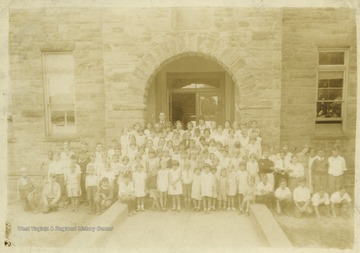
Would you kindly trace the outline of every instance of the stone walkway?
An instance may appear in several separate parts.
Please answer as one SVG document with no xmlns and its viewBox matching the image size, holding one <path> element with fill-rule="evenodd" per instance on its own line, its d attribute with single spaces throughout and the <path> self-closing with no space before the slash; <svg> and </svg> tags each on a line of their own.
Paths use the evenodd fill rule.
<svg viewBox="0 0 360 253">
<path fill-rule="evenodd" d="M 152 247 L 167 248 L 180 248 L 184 247 L 188 248 L 199 247 L 211 248 L 216 247 L 227 247 L 231 248 L 244 247 L 259 247 L 264 246 L 264 242 L 260 239 L 253 226 L 249 217 L 241 216 L 234 212 L 213 212 L 209 214 L 189 212 L 184 211 L 178 212 L 168 211 L 165 213 L 146 210 L 145 212 L 139 213 L 135 216 L 129 217 L 115 229 L 104 242 L 104 247 L 117 247 L 139 249 Z"/>
</svg>

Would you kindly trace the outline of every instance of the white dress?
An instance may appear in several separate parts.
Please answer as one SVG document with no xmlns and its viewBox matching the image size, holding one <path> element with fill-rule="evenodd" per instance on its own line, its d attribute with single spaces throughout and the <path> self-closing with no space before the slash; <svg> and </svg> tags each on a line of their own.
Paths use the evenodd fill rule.
<svg viewBox="0 0 360 253">
<path fill-rule="evenodd" d="M 248 183 L 247 181 L 248 175 L 247 171 L 245 169 L 244 171 L 240 170 L 238 171 L 237 172 L 238 189 L 238 193 L 241 194 L 245 195 Z"/>
<path fill-rule="evenodd" d="M 209 173 L 203 172 L 201 176 L 201 193 L 202 197 L 212 197 L 213 195 L 214 178 L 213 174 Z"/>
<path fill-rule="evenodd" d="M 160 169 L 158 172 L 158 190 L 160 192 L 167 192 L 169 187 L 169 183 L 168 179 L 169 175 L 169 170 L 167 169 Z"/>
<path fill-rule="evenodd" d="M 180 168 L 179 168 L 175 170 L 171 169 L 169 173 L 169 187 L 168 194 L 171 195 L 180 195 L 183 193 L 182 188 L 182 181 L 181 183 L 182 172 Z M 174 184 L 176 185 L 172 185 L 172 183 L 170 183 L 175 181 L 178 181 Z"/>
<path fill-rule="evenodd" d="M 137 171 L 133 173 L 133 178 L 135 194 L 135 197 L 143 197 L 147 194 L 145 192 L 145 188 L 146 178 L 147 176 L 145 172 L 137 172 Z"/>
<path fill-rule="evenodd" d="M 191 193 L 191 198 L 197 200 L 202 200 L 201 195 L 201 175 L 193 175 Z"/>
<path fill-rule="evenodd" d="M 235 196 L 237 192 L 236 176 L 235 172 L 232 172 L 228 174 L 228 193 L 227 191 L 228 196 Z"/>
<path fill-rule="evenodd" d="M 258 164 L 255 160 L 255 162 L 248 161 L 246 165 L 246 169 L 249 175 L 253 177 L 257 177 L 258 176 L 259 168 Z"/>
</svg>

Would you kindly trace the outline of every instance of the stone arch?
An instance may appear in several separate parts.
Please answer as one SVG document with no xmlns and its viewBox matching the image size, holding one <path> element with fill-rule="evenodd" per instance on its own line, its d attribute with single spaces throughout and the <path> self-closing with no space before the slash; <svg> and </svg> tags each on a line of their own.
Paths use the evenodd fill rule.
<svg viewBox="0 0 360 253">
<path fill-rule="evenodd" d="M 243 78 L 244 68 L 251 57 L 248 51 L 244 49 L 235 41 L 221 40 L 218 37 L 206 35 L 190 34 L 180 36 L 169 36 L 146 53 L 141 59 L 139 63 L 134 70 L 130 80 L 130 86 L 143 91 L 143 103 L 146 104 L 147 95 L 148 89 L 152 80 L 161 68 L 170 62 L 185 56 L 201 56 L 213 60 L 222 66 L 229 74 L 236 85 Z"/>
</svg>

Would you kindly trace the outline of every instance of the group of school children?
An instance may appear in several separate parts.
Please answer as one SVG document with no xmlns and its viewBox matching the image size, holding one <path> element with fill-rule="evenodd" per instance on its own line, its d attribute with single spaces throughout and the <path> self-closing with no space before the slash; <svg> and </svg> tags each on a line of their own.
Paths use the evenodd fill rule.
<svg viewBox="0 0 360 253">
<path fill-rule="evenodd" d="M 67 208 L 70 199 L 72 206 L 71 210 L 77 212 L 79 203 L 89 206 L 89 211 L 100 214 L 112 205 L 116 200 L 127 204 L 130 215 L 149 209 L 165 212 L 169 208 L 174 211 L 191 210 L 198 212 L 202 210 L 206 213 L 219 210 L 236 211 L 240 214 L 249 215 L 250 207 L 253 203 L 264 203 L 276 215 L 293 213 L 297 218 L 315 211 L 317 219 L 325 210 L 325 215 L 349 215 L 351 199 L 344 186 L 343 179 L 346 168 L 345 159 L 338 154 L 337 148 L 333 148 L 333 154 L 327 159 L 323 150 L 318 150 L 317 155 L 314 149 L 307 147 L 297 153 L 290 152 L 288 145 L 284 144 L 278 153 L 271 147 L 262 147 L 262 139 L 255 120 L 247 124 L 225 122 L 224 127 L 212 122 L 208 124 L 201 118 L 197 124 L 188 121 L 185 129 L 181 121 L 177 121 L 174 126 L 160 117 L 160 121 L 154 124 L 148 123 L 144 129 L 137 123 L 130 129 L 123 129 L 119 140 L 114 139 L 106 151 L 101 143 L 97 143 L 94 152 L 89 152 L 87 143 L 82 143 L 80 151 L 76 155 L 72 150 L 68 141 L 65 142 L 61 151 L 56 153 L 50 151 L 47 159 L 41 166 L 44 183 L 39 205 L 45 208 L 45 212 L 62 207 Z M 27 174 L 26 169 L 22 169 L 23 175 L 18 182 L 19 195 L 26 209 L 35 205 L 34 195 L 36 185 Z"/>
</svg>

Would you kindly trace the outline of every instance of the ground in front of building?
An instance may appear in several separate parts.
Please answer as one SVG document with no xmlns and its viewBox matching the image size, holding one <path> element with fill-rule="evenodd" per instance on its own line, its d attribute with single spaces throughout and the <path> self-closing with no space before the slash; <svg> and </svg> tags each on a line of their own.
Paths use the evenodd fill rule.
<svg viewBox="0 0 360 253">
<path fill-rule="evenodd" d="M 40 213 L 35 213 L 23 211 L 22 207 L 19 202 L 7 205 L 7 215 L 8 219 L 11 223 L 11 231 L 10 238 L 16 247 L 62 247 L 73 237 L 80 232 L 76 231 L 72 232 L 50 231 L 32 231 L 32 226 L 37 227 L 51 227 L 49 226 L 70 227 L 79 226 L 88 224 L 97 216 L 88 212 L 88 207 L 80 204 L 78 212 L 71 212 L 70 205 L 65 209 L 61 208 L 57 211 L 46 214 Z M 30 227 L 30 231 L 26 231 L 19 226 L 26 227 Z"/>
<path fill-rule="evenodd" d="M 195 248 L 199 247 L 204 248 L 218 248 L 260 247 L 265 246 L 264 241 L 258 235 L 255 228 L 251 222 L 250 218 L 243 215 L 238 215 L 237 211 L 220 211 L 207 214 L 203 212 L 196 213 L 191 211 L 184 211 L 179 212 L 175 211 L 160 212 L 147 210 L 129 218 L 110 234 L 109 238 L 100 246 L 111 247 L 115 247 L 120 245 L 124 248 L 135 248 L 139 249 L 152 248 Z"/>
<path fill-rule="evenodd" d="M 318 221 L 314 216 L 301 218 L 299 219 L 292 216 L 279 216 L 275 217 L 279 224 L 295 247 L 299 247 L 304 248 L 304 247 L 321 248 L 330 248 L 349 249 L 353 248 L 354 242 L 354 228 L 353 217 L 345 219 L 340 217 L 336 218 L 330 217 L 322 217 Z"/>
<path fill-rule="evenodd" d="M 114 247 L 120 245 L 125 248 L 166 247 L 226 247 L 230 248 L 247 247 L 260 247 L 266 245 L 257 233 L 249 217 L 241 215 L 234 211 L 219 211 L 208 214 L 187 211 L 175 212 L 169 211 L 165 213 L 146 209 L 145 212 L 140 212 L 135 216 L 130 217 L 117 226 L 113 230 L 100 246 L 105 247 Z M 61 208 L 56 212 L 46 214 L 27 212 L 23 211 L 20 202 L 8 205 L 8 218 L 12 223 L 11 239 L 16 246 L 51 247 L 62 247 L 79 232 L 63 232 L 57 231 L 51 232 L 19 231 L 17 226 L 44 226 L 85 226 L 98 216 L 88 213 L 88 207 L 81 204 L 77 213 L 71 212 L 69 206 L 66 210 Z M 275 217 L 279 224 L 295 247 L 336 248 L 344 249 L 353 247 L 354 241 L 354 229 L 353 218 L 344 219 L 340 218 L 336 219 L 323 217 L 320 221 L 311 216 L 299 219 L 292 216 Z"/>
</svg>

